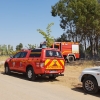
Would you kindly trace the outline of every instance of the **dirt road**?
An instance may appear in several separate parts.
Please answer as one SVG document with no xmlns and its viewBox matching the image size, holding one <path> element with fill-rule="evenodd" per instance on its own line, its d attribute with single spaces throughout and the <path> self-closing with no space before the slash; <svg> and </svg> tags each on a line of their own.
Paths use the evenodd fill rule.
<svg viewBox="0 0 100 100">
<path fill-rule="evenodd" d="M 66 86 L 58 85 L 56 84 L 52 84 L 44 80 L 45 81 L 38 80 L 35 82 L 33 82 L 26 80 L 24 76 L 22 75 L 12 74 L 11 76 L 5 75 L 1 73 L 0 76 L 0 100 L 100 100 L 100 94 L 97 94 L 96 96 L 85 94 L 84 95 L 83 91 L 78 92 L 78 90 L 74 89 L 73 90 L 69 88 Z M 80 88 L 79 90 L 81 90 Z"/>
</svg>

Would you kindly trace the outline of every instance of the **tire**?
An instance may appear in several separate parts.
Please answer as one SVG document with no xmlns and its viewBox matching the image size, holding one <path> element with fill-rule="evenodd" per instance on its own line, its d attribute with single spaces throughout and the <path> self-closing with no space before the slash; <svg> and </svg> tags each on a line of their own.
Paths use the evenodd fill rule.
<svg viewBox="0 0 100 100">
<path fill-rule="evenodd" d="M 5 74 L 9 75 L 10 73 L 11 75 L 11 72 L 7 63 L 5 66 Z"/>
<path fill-rule="evenodd" d="M 36 79 L 36 76 L 32 67 L 29 67 L 27 70 L 27 76 L 28 80 L 33 81 L 37 80 Z"/>
<path fill-rule="evenodd" d="M 99 89 L 98 86 L 96 79 L 90 76 L 91 77 L 86 77 L 83 81 L 83 88 L 86 93 L 93 94 L 97 93 Z"/>
<path fill-rule="evenodd" d="M 69 63 L 74 61 L 74 57 L 72 56 L 68 56 L 67 62 Z"/>
</svg>

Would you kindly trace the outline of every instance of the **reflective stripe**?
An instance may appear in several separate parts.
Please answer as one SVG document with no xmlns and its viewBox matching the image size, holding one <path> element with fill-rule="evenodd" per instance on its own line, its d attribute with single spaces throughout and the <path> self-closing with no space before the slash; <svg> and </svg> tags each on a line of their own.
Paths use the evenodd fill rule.
<svg viewBox="0 0 100 100">
<path fill-rule="evenodd" d="M 71 50 L 67 50 L 67 51 L 62 52 L 62 54 L 70 52 L 73 52 Z"/>
<path fill-rule="evenodd" d="M 52 64 L 52 60 L 48 59 L 45 61 L 45 67 L 49 66 L 50 64 L 51 62 Z M 48 62 L 48 60 L 49 60 L 49 61 Z"/>
<path fill-rule="evenodd" d="M 64 65 L 64 61 L 62 60 L 59 61 L 62 63 L 63 67 Z"/>
<path fill-rule="evenodd" d="M 51 59 L 48 59 L 45 61 L 45 65 L 47 65 L 50 60 Z"/>
<path fill-rule="evenodd" d="M 62 60 L 58 60 L 59 64 L 62 66 L 64 66 L 64 61 Z"/>
<path fill-rule="evenodd" d="M 46 69 L 63 69 L 64 65 L 64 60 L 58 60 L 54 59 L 56 60 L 47 59 L 45 62 L 45 65 Z"/>
</svg>

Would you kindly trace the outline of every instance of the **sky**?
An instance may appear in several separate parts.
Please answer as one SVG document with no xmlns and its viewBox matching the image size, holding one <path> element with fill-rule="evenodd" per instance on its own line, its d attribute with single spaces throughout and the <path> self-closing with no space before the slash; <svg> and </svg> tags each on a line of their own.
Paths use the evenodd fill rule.
<svg viewBox="0 0 100 100">
<path fill-rule="evenodd" d="M 52 33 L 51 31 L 51 36 L 55 36 L 53 37 L 56 38 L 60 36 L 63 32 L 63 31 L 60 27 L 60 18 L 58 17 L 53 17 L 51 14 L 51 6 L 55 5 L 59 0 L 0 0 L 0 45 L 6 44 L 7 45 L 11 44 L 14 48 L 20 43 L 22 43 L 24 46 L 25 47 L 29 44 L 38 44 L 38 45 L 45 40 L 41 34 L 37 32 L 37 29 L 43 29 L 41 30 L 45 31 L 48 24 L 53 22 L 55 24 L 51 27 Z"/>
</svg>

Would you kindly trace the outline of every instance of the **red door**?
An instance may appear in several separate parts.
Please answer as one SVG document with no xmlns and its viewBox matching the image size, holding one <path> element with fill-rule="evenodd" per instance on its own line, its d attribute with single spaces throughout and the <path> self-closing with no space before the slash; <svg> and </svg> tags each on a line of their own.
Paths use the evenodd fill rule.
<svg viewBox="0 0 100 100">
<path fill-rule="evenodd" d="M 17 58 L 16 66 L 17 70 L 22 72 L 25 71 L 26 64 L 27 60 L 26 55 L 27 57 L 27 52 L 21 52 L 20 56 L 21 57 Z"/>
<path fill-rule="evenodd" d="M 18 53 L 14 55 L 12 59 L 11 58 L 10 66 L 12 70 L 17 70 L 18 63 L 18 59 L 20 56 L 21 52 L 18 52 Z"/>
<path fill-rule="evenodd" d="M 15 64 L 16 66 L 16 58 L 11 58 L 9 62 L 9 66 L 11 70 L 15 70 L 16 69 Z"/>
</svg>

